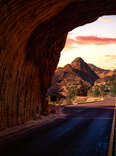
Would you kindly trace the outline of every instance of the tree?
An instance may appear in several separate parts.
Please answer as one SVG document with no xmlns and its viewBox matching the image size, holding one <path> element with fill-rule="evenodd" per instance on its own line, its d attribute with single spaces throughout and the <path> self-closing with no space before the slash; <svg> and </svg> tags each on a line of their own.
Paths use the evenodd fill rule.
<svg viewBox="0 0 116 156">
<path fill-rule="evenodd" d="M 68 95 L 71 99 L 72 98 L 76 96 L 80 96 L 82 93 L 82 88 L 80 87 L 79 89 L 77 85 L 74 85 L 69 88 L 68 89 Z"/>
<path fill-rule="evenodd" d="M 98 86 L 94 86 L 96 87 L 93 87 L 89 89 L 87 94 L 90 96 L 93 96 L 97 97 L 102 95 L 100 88 Z"/>
<path fill-rule="evenodd" d="M 111 93 L 116 94 L 116 82 L 115 80 L 112 84 L 111 89 Z"/>
<path fill-rule="evenodd" d="M 100 91 L 100 89 L 96 87 L 94 91 L 94 96 L 96 97 L 101 96 Z"/>
</svg>

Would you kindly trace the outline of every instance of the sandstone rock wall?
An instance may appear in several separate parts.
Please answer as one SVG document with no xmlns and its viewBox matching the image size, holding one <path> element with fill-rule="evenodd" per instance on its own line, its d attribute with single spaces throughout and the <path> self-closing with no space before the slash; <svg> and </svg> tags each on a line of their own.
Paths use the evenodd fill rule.
<svg viewBox="0 0 116 156">
<path fill-rule="evenodd" d="M 42 112 L 46 111 L 47 105 L 45 98 L 45 94 L 47 89 L 50 85 L 53 74 L 59 60 L 60 55 L 60 51 L 63 49 L 68 31 L 72 30 L 74 28 L 87 23 L 91 22 L 95 20 L 100 16 L 108 14 L 116 14 L 116 0 L 61 0 L 63 1 L 55 0 L 27 0 L 29 1 L 21 0 L 0 0 L 0 129 L 2 129 L 20 124 L 25 122 L 25 121 L 38 118 Z"/>
</svg>

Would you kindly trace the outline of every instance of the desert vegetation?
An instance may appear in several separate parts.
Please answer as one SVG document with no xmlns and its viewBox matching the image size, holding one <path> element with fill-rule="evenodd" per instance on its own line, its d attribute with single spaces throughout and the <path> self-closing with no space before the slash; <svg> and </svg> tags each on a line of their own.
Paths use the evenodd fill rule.
<svg viewBox="0 0 116 156">
<path fill-rule="evenodd" d="M 99 79 L 98 79 L 95 84 L 95 85 L 91 87 L 88 91 L 88 95 L 91 96 L 95 96 L 95 97 L 108 95 L 115 96 L 116 94 L 116 75 L 112 75 L 114 76 L 106 77 L 103 82 L 103 79 L 101 83 Z"/>
</svg>

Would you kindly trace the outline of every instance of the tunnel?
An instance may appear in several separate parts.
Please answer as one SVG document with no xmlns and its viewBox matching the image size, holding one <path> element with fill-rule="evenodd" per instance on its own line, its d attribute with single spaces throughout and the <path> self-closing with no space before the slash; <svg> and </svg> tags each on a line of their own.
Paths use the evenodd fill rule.
<svg viewBox="0 0 116 156">
<path fill-rule="evenodd" d="M 56 0 L 43 0 L 45 1 L 37 0 L 27 0 L 29 1 L 21 0 L 0 0 L 0 130 L 22 124 L 27 121 L 31 120 L 35 120 L 39 118 L 42 113 L 47 112 L 48 106 L 45 96 L 47 90 L 50 86 L 53 75 L 58 63 L 60 56 L 60 52 L 64 47 L 68 32 L 77 27 L 85 24 L 90 23 L 96 20 L 101 16 L 106 15 L 116 15 L 116 0 L 64 0 L 60 1 Z"/>
</svg>

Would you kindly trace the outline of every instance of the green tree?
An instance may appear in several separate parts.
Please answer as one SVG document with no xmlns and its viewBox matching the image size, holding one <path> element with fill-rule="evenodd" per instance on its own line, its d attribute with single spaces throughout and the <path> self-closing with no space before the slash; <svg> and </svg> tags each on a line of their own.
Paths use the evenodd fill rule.
<svg viewBox="0 0 116 156">
<path fill-rule="evenodd" d="M 97 97 L 102 95 L 100 88 L 97 86 L 98 87 L 95 86 L 93 87 L 91 87 L 88 91 L 87 95 L 92 96 L 93 96 Z"/>
<path fill-rule="evenodd" d="M 101 96 L 100 90 L 97 86 L 94 91 L 94 96 L 96 97 Z"/>
<path fill-rule="evenodd" d="M 116 82 L 115 80 L 112 84 L 111 89 L 111 93 L 116 94 Z"/>
<path fill-rule="evenodd" d="M 77 85 L 74 85 L 69 88 L 68 89 L 68 95 L 71 99 L 72 98 L 76 96 L 80 96 L 82 93 L 81 89 L 82 90 L 80 87 L 79 89 Z"/>
</svg>

